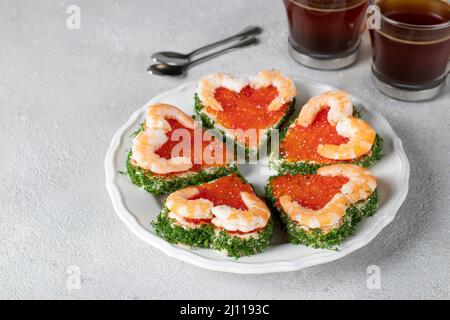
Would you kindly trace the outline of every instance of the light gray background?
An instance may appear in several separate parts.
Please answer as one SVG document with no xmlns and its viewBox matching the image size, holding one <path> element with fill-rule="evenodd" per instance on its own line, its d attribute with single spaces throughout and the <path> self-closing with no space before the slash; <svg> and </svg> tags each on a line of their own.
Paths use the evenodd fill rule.
<svg viewBox="0 0 450 320">
<path fill-rule="evenodd" d="M 366 35 L 358 63 L 347 70 L 335 72 L 314 71 L 298 66 L 288 56 L 286 47 L 287 29 L 282 0 L 202 0 L 188 1 L 124 0 L 48 1 L 0 0 L 0 7 L 0 288 L 0 298 L 120 298 L 129 299 L 214 298 L 231 299 L 382 298 L 449 298 L 450 226 L 450 145 L 448 135 L 450 128 L 450 96 L 448 92 L 437 100 L 425 103 L 403 103 L 386 98 L 375 90 L 369 78 L 370 48 Z M 355 93 L 387 118 L 403 141 L 411 166 L 410 192 L 395 221 L 366 247 L 338 261 L 297 272 L 271 275 L 249 276 L 210 272 L 167 257 L 135 237 L 116 216 L 104 187 L 104 157 L 112 136 L 131 113 L 160 92 L 214 71 L 237 73 L 254 73 L 264 68 L 274 68 L 329 83 Z M 261 25 L 265 30 L 260 46 L 232 53 L 192 69 L 185 80 L 150 76 L 145 72 L 151 52 L 163 49 L 187 51 L 235 32 L 250 24 Z M 81 30 L 70 31 L 66 27 L 66 7 L 71 4 L 80 5 L 82 15 Z M 83 280 L 80 291 L 66 289 L 67 268 L 72 265 L 80 266 Z M 382 290 L 368 290 L 366 268 L 373 264 L 380 266 L 382 274 Z"/>
</svg>

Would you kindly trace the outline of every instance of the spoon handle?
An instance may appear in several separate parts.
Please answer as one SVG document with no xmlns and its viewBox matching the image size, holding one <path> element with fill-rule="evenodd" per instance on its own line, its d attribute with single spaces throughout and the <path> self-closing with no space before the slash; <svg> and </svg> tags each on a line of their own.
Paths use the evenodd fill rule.
<svg viewBox="0 0 450 320">
<path fill-rule="evenodd" d="M 252 37 L 244 40 L 238 43 L 220 50 L 200 58 L 191 62 L 190 64 L 186 65 L 186 69 L 194 65 L 207 61 L 225 53 L 236 50 L 237 49 L 242 48 L 253 45 L 257 45 L 260 41 L 256 38 Z"/>
<path fill-rule="evenodd" d="M 213 43 L 202 47 L 195 50 L 188 54 L 188 56 L 192 57 L 193 56 L 204 52 L 222 45 L 232 41 L 235 40 L 245 38 L 250 36 L 257 35 L 261 34 L 263 30 L 261 27 L 255 26 L 249 26 L 237 34 L 219 41 Z"/>
</svg>

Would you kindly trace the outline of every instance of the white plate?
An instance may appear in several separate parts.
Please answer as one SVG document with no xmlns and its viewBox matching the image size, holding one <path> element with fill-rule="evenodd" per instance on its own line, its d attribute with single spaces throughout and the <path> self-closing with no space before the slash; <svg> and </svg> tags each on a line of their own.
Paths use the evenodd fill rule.
<svg viewBox="0 0 450 320">
<path fill-rule="evenodd" d="M 396 135 L 387 121 L 383 116 L 364 106 L 360 99 L 353 97 L 355 104 L 363 110 L 363 118 L 369 122 L 384 139 L 383 158 L 372 169 L 378 180 L 378 186 L 380 206 L 378 212 L 372 217 L 366 219 L 359 224 L 354 235 L 344 242 L 338 251 L 314 249 L 303 246 L 295 246 L 288 243 L 281 230 L 276 230 L 271 246 L 261 253 L 250 257 L 241 258 L 237 260 L 210 249 L 193 250 L 171 244 L 158 237 L 151 226 L 151 221 L 156 218 L 161 209 L 163 198 L 154 197 L 133 185 L 127 176 L 118 172 L 124 171 L 127 152 L 131 147 L 131 140 L 130 136 L 144 119 L 144 113 L 148 105 L 160 102 L 166 102 L 177 106 L 188 114 L 193 114 L 193 100 L 196 83 L 191 82 L 159 95 L 133 114 L 130 118 L 115 134 L 105 160 L 106 178 L 106 187 L 110 195 L 114 208 L 118 215 L 134 234 L 171 257 L 211 270 L 235 273 L 256 274 L 293 271 L 339 259 L 369 243 L 380 231 L 392 221 L 408 192 L 409 164 L 400 140 Z M 300 107 L 310 97 L 335 88 L 328 85 L 301 78 L 293 77 L 299 93 L 297 103 Z M 261 165 L 257 165 L 244 165 L 241 171 L 248 180 L 255 186 L 257 191 L 261 193 L 268 177 L 261 175 Z"/>
</svg>

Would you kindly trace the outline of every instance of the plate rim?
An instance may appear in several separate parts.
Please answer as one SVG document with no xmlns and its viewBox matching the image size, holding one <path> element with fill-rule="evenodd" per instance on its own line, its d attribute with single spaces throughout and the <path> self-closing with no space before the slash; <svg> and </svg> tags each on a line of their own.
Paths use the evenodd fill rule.
<svg viewBox="0 0 450 320">
<path fill-rule="evenodd" d="M 222 272 L 242 274 L 265 274 L 297 271 L 305 268 L 330 262 L 340 259 L 370 243 L 383 229 L 393 221 L 398 211 L 406 198 L 409 189 L 410 167 L 401 139 L 397 135 L 386 118 L 381 113 L 371 110 L 369 111 L 378 117 L 393 142 L 393 148 L 399 156 L 402 167 L 400 174 L 402 188 L 396 192 L 388 208 L 392 213 L 379 221 L 377 225 L 360 240 L 344 251 L 330 251 L 329 253 L 321 251 L 317 257 L 303 258 L 252 263 L 242 263 L 238 260 L 230 261 L 222 261 L 214 260 L 198 255 L 194 251 L 185 249 L 169 243 L 163 239 L 145 229 L 125 206 L 119 189 L 114 182 L 114 178 L 117 173 L 114 164 L 115 155 L 118 150 L 127 128 L 138 119 L 147 106 L 157 100 L 168 91 L 182 90 L 198 81 L 190 81 L 158 94 L 140 108 L 133 112 L 126 122 L 117 130 L 113 137 L 105 157 L 105 186 L 113 205 L 114 210 L 121 220 L 137 237 L 161 251 L 168 256 L 205 269 Z M 315 86 L 322 86 L 335 89 L 337 88 L 327 83 L 317 81 L 299 76 L 291 76 L 295 81 L 307 82 Z M 365 106 L 361 99 L 351 93 L 352 98 Z"/>
</svg>

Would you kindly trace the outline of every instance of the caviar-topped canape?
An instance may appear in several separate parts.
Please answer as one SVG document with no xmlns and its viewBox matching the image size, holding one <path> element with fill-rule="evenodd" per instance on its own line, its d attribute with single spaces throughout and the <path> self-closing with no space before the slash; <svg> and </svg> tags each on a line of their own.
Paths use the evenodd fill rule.
<svg viewBox="0 0 450 320">
<path fill-rule="evenodd" d="M 351 163 L 366 167 L 372 166 L 375 161 L 381 159 L 382 140 L 368 123 L 361 119 L 359 111 L 355 108 L 349 95 L 343 91 L 330 91 L 310 99 L 303 107 L 297 119 L 281 134 L 279 154 L 271 154 L 271 167 L 281 173 L 313 173 L 320 167 L 340 163 Z"/>
<path fill-rule="evenodd" d="M 233 151 L 229 151 L 223 143 L 196 125 L 193 118 L 189 116 L 176 107 L 168 104 L 154 104 L 147 109 L 145 122 L 135 134 L 131 151 L 128 156 L 126 164 L 128 174 L 134 184 L 155 195 L 162 195 L 190 185 L 195 185 L 221 177 L 237 171 Z"/>
<path fill-rule="evenodd" d="M 378 203 L 376 179 L 369 170 L 359 166 L 348 164 L 339 164 L 319 168 L 315 174 L 288 174 L 271 177 L 266 186 L 266 197 L 270 202 L 272 206 L 278 213 L 282 221 L 290 242 L 294 244 L 299 244 L 319 248 L 335 249 L 346 238 L 352 234 L 357 223 L 365 217 L 373 215 L 377 209 Z"/>
<path fill-rule="evenodd" d="M 293 81 L 278 71 L 261 71 L 258 75 L 248 78 L 241 78 L 221 73 L 216 73 L 203 77 L 198 84 L 195 100 L 195 111 L 205 127 L 217 129 L 228 138 L 232 139 L 237 145 L 245 150 L 247 154 L 258 154 L 258 150 L 268 139 L 274 130 L 280 127 L 294 109 L 297 92 Z"/>
<path fill-rule="evenodd" d="M 252 255 L 265 249 L 270 243 L 272 235 L 272 228 L 271 214 L 264 201 L 257 197 L 251 185 L 236 174 L 232 174 L 201 185 L 184 188 L 170 194 L 165 202 L 163 210 L 159 215 L 153 225 L 157 234 L 171 243 L 186 245 L 193 248 L 210 248 L 224 252 L 229 256 L 238 257 Z"/>
</svg>

